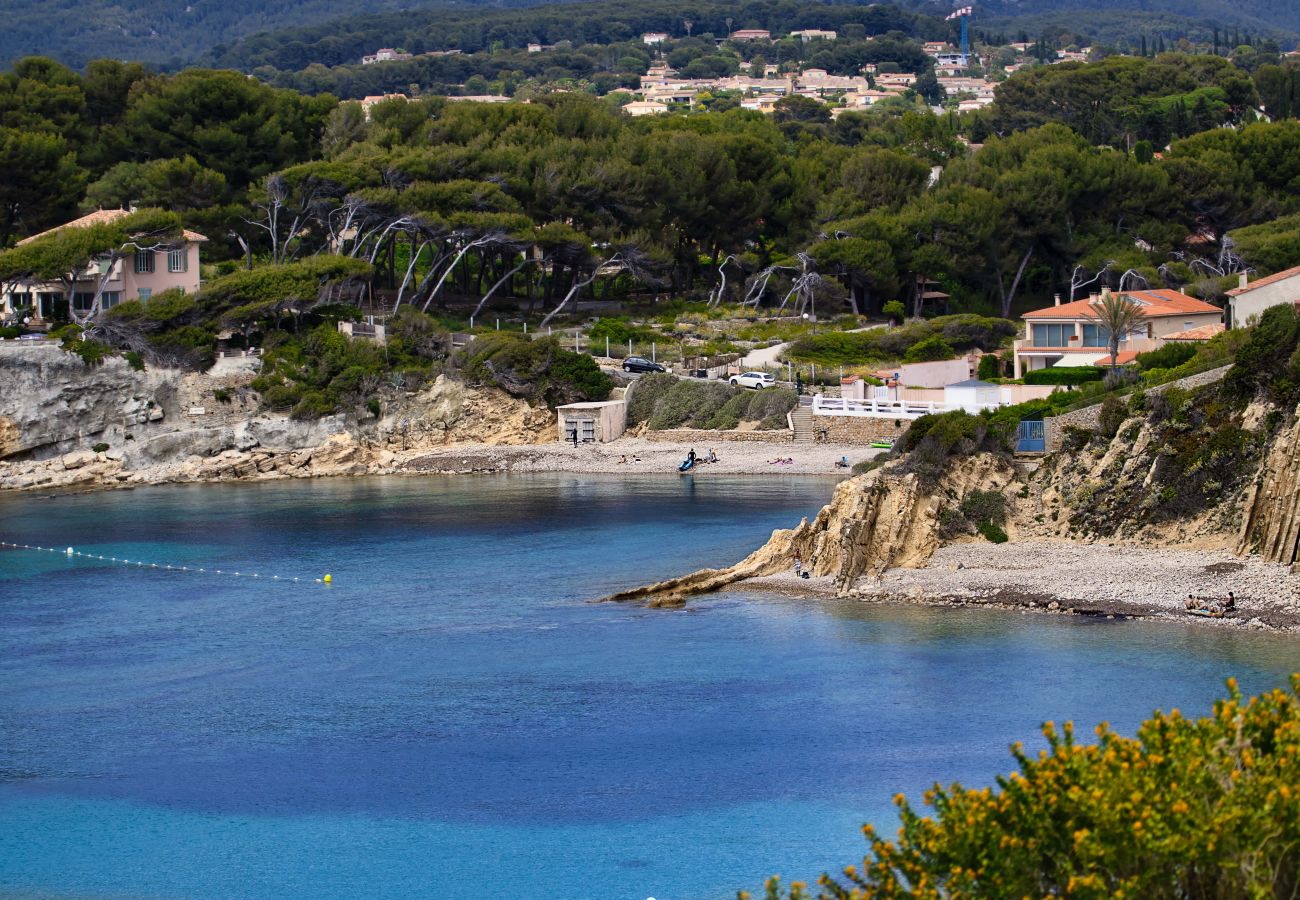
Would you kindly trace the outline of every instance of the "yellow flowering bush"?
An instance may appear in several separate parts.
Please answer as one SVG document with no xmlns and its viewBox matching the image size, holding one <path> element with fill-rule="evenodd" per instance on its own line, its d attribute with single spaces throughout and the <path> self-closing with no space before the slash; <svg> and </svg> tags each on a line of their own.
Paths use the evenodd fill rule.
<svg viewBox="0 0 1300 900">
<path fill-rule="evenodd" d="M 1233 680 L 1209 717 L 1193 721 L 1175 711 L 1155 714 L 1129 739 L 1099 726 L 1097 744 L 1078 745 L 1072 725 L 1042 727 L 1049 748 L 1032 757 L 1013 745 L 1018 771 L 997 779 L 997 789 L 933 788 L 924 798 L 934 817 L 921 815 L 901 794 L 895 798 L 903 822 L 894 841 L 863 827 L 870 849 L 860 868 L 849 866 L 839 879 L 821 876 L 819 898 L 838 900 L 897 897 L 1276 898 L 1300 896 L 1300 675 L 1293 675 L 1289 687 L 1244 700 Z M 768 900 L 807 900 L 812 896 L 804 885 L 794 882 L 787 893 L 775 877 L 767 885 Z"/>
</svg>

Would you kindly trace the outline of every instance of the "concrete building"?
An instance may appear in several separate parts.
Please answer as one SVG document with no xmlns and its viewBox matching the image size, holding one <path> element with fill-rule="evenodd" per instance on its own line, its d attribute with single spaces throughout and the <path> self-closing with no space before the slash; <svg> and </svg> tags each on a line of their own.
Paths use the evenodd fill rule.
<svg viewBox="0 0 1300 900">
<path fill-rule="evenodd" d="M 576 403 L 557 407 L 559 437 L 561 441 L 572 443 L 576 437 L 578 443 L 607 443 L 615 440 L 625 432 L 627 411 L 625 399 L 619 398 L 596 402 Z"/>
<path fill-rule="evenodd" d="M 833 30 L 817 29 L 807 29 L 790 32 L 790 36 L 800 38 L 804 43 L 814 40 L 836 40 L 837 36 L 837 32 Z"/>
<path fill-rule="evenodd" d="M 1273 306 L 1287 304 L 1300 304 L 1300 265 L 1251 282 L 1245 273 L 1240 274 L 1238 287 L 1229 291 L 1229 326 L 1233 328 L 1245 327 L 1258 318 L 1267 309 Z"/>
<path fill-rule="evenodd" d="M 1014 343 L 1015 378 L 1021 378 L 1024 372 L 1055 366 L 1109 365 L 1108 334 L 1098 322 L 1096 307 L 1102 302 L 1099 295 L 1068 303 L 1060 303 L 1058 294 L 1057 305 L 1025 313 L 1026 337 Z M 1130 364 L 1138 353 L 1157 349 L 1164 344 L 1167 336 L 1223 322 L 1223 310 L 1174 290 L 1160 289 L 1125 292 L 1121 295 L 1139 306 L 1143 318 L 1139 325 L 1120 340 L 1118 364 Z"/>
<path fill-rule="evenodd" d="M 669 39 L 668 33 L 652 32 L 647 32 L 642 35 L 642 40 L 645 45 L 652 46 L 664 43 Z"/>
</svg>

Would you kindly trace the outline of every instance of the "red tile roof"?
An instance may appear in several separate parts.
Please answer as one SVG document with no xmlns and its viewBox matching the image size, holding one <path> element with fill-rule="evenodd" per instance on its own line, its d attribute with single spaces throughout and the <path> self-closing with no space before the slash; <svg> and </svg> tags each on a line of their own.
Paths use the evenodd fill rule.
<svg viewBox="0 0 1300 900">
<path fill-rule="evenodd" d="M 1248 283 L 1245 287 L 1240 287 L 1230 290 L 1226 293 L 1231 296 L 1236 296 L 1258 288 L 1273 284 L 1300 274 L 1300 265 Z"/>
<path fill-rule="evenodd" d="M 1163 339 L 1167 341 L 1206 341 L 1225 331 L 1225 326 L 1221 323 L 1213 323 L 1170 334 L 1164 335 Z"/>
<path fill-rule="evenodd" d="M 131 210 L 119 209 L 106 210 L 100 209 L 67 223 L 31 236 L 17 242 L 18 245 L 23 245 L 42 237 L 52 234 L 65 228 L 80 228 L 109 223 L 127 215 L 131 215 Z M 191 231 L 183 230 L 184 237 L 191 242 L 207 241 L 206 237 Z"/>
<path fill-rule="evenodd" d="M 1144 317 L 1154 317 L 1193 314 L 1222 314 L 1222 309 L 1173 290 L 1160 289 L 1143 291 L 1127 291 L 1123 295 L 1140 304 Z M 1095 308 L 1090 298 L 1024 313 L 1023 319 L 1057 319 L 1084 320 L 1096 318 Z"/>
<path fill-rule="evenodd" d="M 1135 362 L 1139 351 L 1123 350 L 1117 354 L 1116 361 L 1117 366 L 1131 364 Z M 1104 359 L 1094 360 L 1094 366 L 1110 367 L 1110 358 L 1108 352 Z"/>
</svg>

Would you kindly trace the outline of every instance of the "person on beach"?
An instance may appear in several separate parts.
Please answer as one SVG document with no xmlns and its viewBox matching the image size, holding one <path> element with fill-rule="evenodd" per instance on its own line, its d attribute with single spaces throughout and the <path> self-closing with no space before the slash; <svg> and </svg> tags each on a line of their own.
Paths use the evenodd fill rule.
<svg viewBox="0 0 1300 900">
<path fill-rule="evenodd" d="M 707 461 L 710 463 L 714 463 L 718 462 L 718 458 L 714 449 L 715 448 L 710 448 L 708 454 Z"/>
<path fill-rule="evenodd" d="M 575 449 L 578 447 L 579 441 L 578 431 L 576 425 L 572 433 L 572 442 Z"/>
<path fill-rule="evenodd" d="M 628 461 L 626 454 L 625 454 L 620 457 L 618 464 L 626 464 Z"/>
<path fill-rule="evenodd" d="M 1227 599 L 1223 605 L 1224 611 L 1231 612 L 1236 610 L 1236 601 L 1234 593 L 1228 590 Z"/>
<path fill-rule="evenodd" d="M 633 463 L 638 463 L 642 461 L 639 455 L 640 454 L 634 454 L 633 459 Z"/>
<path fill-rule="evenodd" d="M 1187 599 L 1185 602 L 1185 609 L 1189 611 L 1194 610 L 1199 608 L 1199 603 L 1193 595 L 1189 594 Z"/>
<path fill-rule="evenodd" d="M 796 550 L 794 557 L 793 564 L 795 577 L 797 578 L 801 577 L 802 569 L 802 560 L 800 552 Z"/>
<path fill-rule="evenodd" d="M 838 468 L 849 468 L 849 463 L 846 455 L 842 455 L 838 461 L 836 461 L 835 466 Z"/>
<path fill-rule="evenodd" d="M 692 466 L 697 461 L 697 454 L 692 447 L 687 454 L 687 459 Z"/>
</svg>

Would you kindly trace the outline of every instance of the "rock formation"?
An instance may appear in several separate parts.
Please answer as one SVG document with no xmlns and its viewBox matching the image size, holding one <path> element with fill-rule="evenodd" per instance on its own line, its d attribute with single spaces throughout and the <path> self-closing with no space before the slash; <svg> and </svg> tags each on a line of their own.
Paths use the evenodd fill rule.
<svg viewBox="0 0 1300 900">
<path fill-rule="evenodd" d="M 1295 564 L 1300 548 L 1300 419 L 1275 437 L 1270 453 L 1257 473 L 1247 495 L 1237 547 L 1238 554 L 1256 552 L 1266 560 L 1286 564 Z"/>
<path fill-rule="evenodd" d="M 679 605 L 690 595 L 711 592 L 748 578 L 775 574 L 789 569 L 797 550 L 813 576 L 832 576 L 843 591 L 860 577 L 877 575 L 892 566 L 915 567 L 924 565 L 940 545 L 939 510 L 974 489 L 1002 491 L 1015 477 L 1015 470 L 1004 458 L 987 454 L 955 462 L 940 484 L 927 488 L 916 475 L 885 467 L 839 483 L 831 501 L 811 522 L 806 519 L 793 529 L 774 531 L 767 544 L 740 562 L 726 569 L 709 569 L 610 596 L 609 600 L 646 600 L 652 606 Z"/>
</svg>

